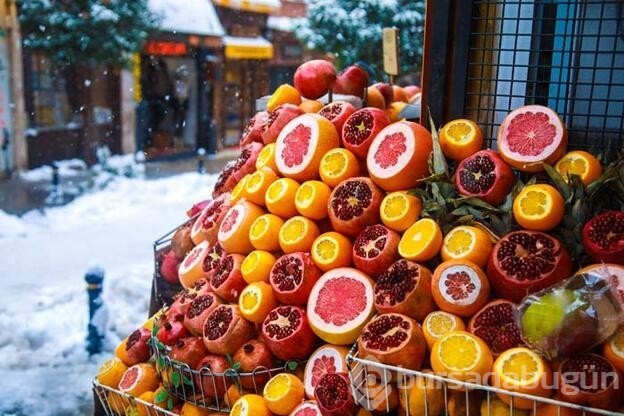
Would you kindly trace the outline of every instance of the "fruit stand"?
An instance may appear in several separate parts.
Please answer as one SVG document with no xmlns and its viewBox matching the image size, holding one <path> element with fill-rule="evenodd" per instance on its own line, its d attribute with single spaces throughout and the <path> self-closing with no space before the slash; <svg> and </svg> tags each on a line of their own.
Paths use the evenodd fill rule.
<svg viewBox="0 0 624 416">
<path fill-rule="evenodd" d="M 267 106 L 252 116 L 240 140 L 241 156 L 224 166 L 215 185 L 181 216 L 181 225 L 154 242 L 155 269 L 149 319 L 124 340 L 94 378 L 94 390 L 106 414 L 209 415 L 395 415 L 542 415 L 623 414 L 622 392 L 624 361 L 624 166 L 622 133 L 603 127 L 603 134 L 616 139 L 607 146 L 590 147 L 586 141 L 595 125 L 587 124 L 582 142 L 578 125 L 566 125 L 570 114 L 537 99 L 496 109 L 496 118 L 481 119 L 483 85 L 476 100 L 468 96 L 460 116 L 434 96 L 436 81 L 458 80 L 454 71 L 437 72 L 430 43 L 425 42 L 424 90 L 382 82 L 370 85 L 364 71 L 355 65 L 338 72 L 329 61 L 307 61 L 296 70 L 291 84 L 280 85 L 265 101 Z M 477 32 L 492 28 L 482 21 L 501 10 L 475 7 Z M 427 10 L 427 24 L 443 22 L 446 1 Z M 422 119 L 404 118 L 404 109 L 422 98 Z M 464 25 L 443 26 L 456 37 Z M 472 12 L 462 5 L 453 18 Z M 465 92 L 474 87 L 468 75 Z"/>
</svg>

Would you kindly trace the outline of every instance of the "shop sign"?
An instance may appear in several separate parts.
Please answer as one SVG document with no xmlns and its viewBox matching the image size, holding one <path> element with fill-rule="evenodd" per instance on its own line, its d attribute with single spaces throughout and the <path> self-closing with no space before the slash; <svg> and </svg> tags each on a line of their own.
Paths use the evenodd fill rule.
<svg viewBox="0 0 624 416">
<path fill-rule="evenodd" d="M 164 41 L 157 41 L 153 40 L 147 42 L 145 49 L 147 54 L 151 55 L 168 56 L 178 56 L 187 54 L 187 46 L 184 42 Z"/>
</svg>

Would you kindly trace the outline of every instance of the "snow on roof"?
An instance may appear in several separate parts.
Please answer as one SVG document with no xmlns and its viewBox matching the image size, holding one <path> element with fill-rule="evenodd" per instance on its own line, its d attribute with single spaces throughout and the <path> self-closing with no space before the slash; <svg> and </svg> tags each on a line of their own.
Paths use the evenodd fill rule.
<svg viewBox="0 0 624 416">
<path fill-rule="evenodd" d="M 212 0 L 214 4 L 225 7 L 235 9 L 253 12 L 262 13 L 270 13 L 278 10 L 281 8 L 281 4 L 280 0 Z"/>
<path fill-rule="evenodd" d="M 182 33 L 194 34 L 212 36 L 221 36 L 226 33 L 216 13 L 213 3 L 209 0 L 186 0 L 182 2 L 178 0 L 147 0 L 150 10 L 162 16 L 161 29 Z"/>
<path fill-rule="evenodd" d="M 258 46 L 263 47 L 269 46 L 273 45 L 266 39 L 260 36 L 256 37 L 243 37 L 227 36 L 223 36 L 222 40 L 224 45 L 230 45 L 247 46 L 254 47 Z"/>
<path fill-rule="evenodd" d="M 296 22 L 304 18 L 299 18 L 282 16 L 269 16 L 267 22 L 267 27 L 270 29 L 282 31 L 287 32 L 294 31 Z"/>
</svg>

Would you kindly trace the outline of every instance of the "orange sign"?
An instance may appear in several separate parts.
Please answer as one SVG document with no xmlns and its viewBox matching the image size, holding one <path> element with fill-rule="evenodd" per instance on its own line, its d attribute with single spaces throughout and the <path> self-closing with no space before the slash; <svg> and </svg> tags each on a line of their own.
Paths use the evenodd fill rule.
<svg viewBox="0 0 624 416">
<path fill-rule="evenodd" d="M 185 55 L 187 52 L 187 46 L 184 42 L 162 41 L 148 41 L 145 48 L 147 54 L 152 55 Z"/>
</svg>

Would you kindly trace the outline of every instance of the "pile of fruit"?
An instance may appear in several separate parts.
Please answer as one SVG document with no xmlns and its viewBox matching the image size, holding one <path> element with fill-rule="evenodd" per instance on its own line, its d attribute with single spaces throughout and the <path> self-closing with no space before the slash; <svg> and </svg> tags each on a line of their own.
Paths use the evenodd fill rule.
<svg viewBox="0 0 624 416">
<path fill-rule="evenodd" d="M 497 414 L 513 405 L 516 414 L 557 414 L 557 407 L 501 393 L 509 390 L 613 411 L 621 407 L 620 372 L 624 370 L 624 330 L 618 330 L 624 296 L 624 163 L 621 157 L 608 163 L 592 152 L 567 149 L 567 130 L 554 110 L 533 104 L 510 111 L 499 128 L 495 151 L 489 148 L 477 123 L 466 119 L 451 120 L 439 129 L 400 119 L 400 109 L 417 95 L 417 90 L 380 83 L 369 85 L 366 72 L 354 65 L 338 73 L 330 62 L 314 60 L 300 65 L 291 84 L 280 85 L 267 100 L 267 108 L 254 115 L 241 137 L 241 155 L 223 169 L 209 199 L 197 203 L 187 213 L 189 220 L 174 233 L 170 247 L 159 263 L 162 277 L 183 287 L 172 303 L 125 339 L 98 375 L 99 382 L 186 415 L 210 414 L 208 408 L 227 411 L 232 415 L 288 415 L 423 414 L 436 415 L 445 410 L 451 414 Z M 417 377 L 407 386 L 395 376 L 354 380 L 346 360 L 352 346 L 358 357 L 394 367 L 441 375 L 454 380 L 490 385 L 502 390 L 484 400 L 483 391 L 446 391 L 431 378 Z M 361 109 L 341 97 L 365 97 Z M 334 100 L 324 105 L 319 99 L 333 88 Z M 114 409 L 122 415 L 130 407 L 127 401 Z M 597 377 L 604 382 L 588 387 L 583 383 Z M 178 402 L 180 389 L 188 401 Z M 151 355 L 150 339 L 158 354 Z"/>
</svg>

